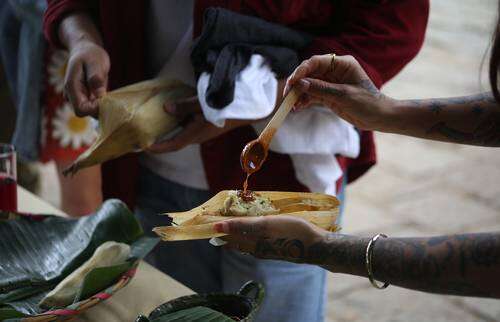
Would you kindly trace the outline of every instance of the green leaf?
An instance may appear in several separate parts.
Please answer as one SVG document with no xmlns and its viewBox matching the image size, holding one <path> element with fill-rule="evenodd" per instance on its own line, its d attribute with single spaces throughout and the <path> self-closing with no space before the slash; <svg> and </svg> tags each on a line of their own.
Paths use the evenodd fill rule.
<svg viewBox="0 0 500 322">
<path fill-rule="evenodd" d="M 43 311 L 37 305 L 41 298 L 60 281 L 89 258 L 98 246 L 109 240 L 131 244 L 131 255 L 129 260 L 126 264 L 103 268 L 99 268 L 99 274 L 91 270 L 85 279 L 78 299 L 85 298 L 88 294 L 93 295 L 111 285 L 116 281 L 121 274 L 133 265 L 134 260 L 142 258 L 158 243 L 158 239 L 144 236 L 140 225 L 135 217 L 122 202 L 115 200 L 108 200 L 94 215 L 76 219 L 72 219 L 57 217 L 49 217 L 43 220 L 39 220 L 31 218 L 22 218 L 0 222 L 0 252 L 2 256 L 0 268 L 0 307 L 4 308 L 3 304 L 7 304 L 21 313 L 28 314 L 36 314 Z M 11 311 L 6 309 L 0 311 L 0 321 L 8 317 Z"/>
<path fill-rule="evenodd" d="M 80 290 L 75 300 L 75 302 L 88 298 L 114 284 L 119 278 L 119 277 L 133 266 L 133 260 L 141 259 L 145 257 L 159 241 L 159 238 L 147 237 L 142 237 L 131 245 L 131 260 L 125 263 L 113 266 L 96 268 L 89 272 L 85 277 Z"/>
<path fill-rule="evenodd" d="M 195 307 L 178 311 L 158 317 L 149 321 L 154 322 L 208 322 L 206 321 L 215 322 L 233 322 L 236 321 L 219 312 L 204 306 L 197 306 Z"/>
<path fill-rule="evenodd" d="M 0 307 L 0 321 L 2 321 L 6 319 L 10 319 L 24 317 L 25 315 L 21 313 L 10 307 Z"/>
<path fill-rule="evenodd" d="M 115 283 L 121 275 L 131 268 L 132 264 L 133 263 L 127 262 L 115 266 L 95 268 L 86 275 L 83 283 L 74 302 L 84 299 L 88 298 L 93 295 L 94 295 L 100 291 L 105 289 Z"/>
</svg>

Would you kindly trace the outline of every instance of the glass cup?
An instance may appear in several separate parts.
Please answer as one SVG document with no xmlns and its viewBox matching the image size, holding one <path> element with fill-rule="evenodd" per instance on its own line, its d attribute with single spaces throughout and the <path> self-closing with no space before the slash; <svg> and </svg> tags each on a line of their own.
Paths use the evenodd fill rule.
<svg viewBox="0 0 500 322">
<path fill-rule="evenodd" d="M 16 154 L 14 146 L 10 144 L 4 144 L 0 143 L 0 211 L 10 211 L 14 212 L 17 211 L 17 187 L 16 158 Z"/>
</svg>

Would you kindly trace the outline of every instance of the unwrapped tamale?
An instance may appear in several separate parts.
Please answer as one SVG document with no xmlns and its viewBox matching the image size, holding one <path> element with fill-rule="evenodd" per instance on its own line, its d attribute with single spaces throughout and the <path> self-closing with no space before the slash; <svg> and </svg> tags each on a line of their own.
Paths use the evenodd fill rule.
<svg viewBox="0 0 500 322">
<path fill-rule="evenodd" d="M 242 195 L 232 189 L 220 192 L 203 204 L 189 211 L 165 214 L 173 220 L 174 226 L 168 226 L 156 227 L 152 230 L 165 241 L 171 241 L 205 239 L 224 236 L 224 233 L 219 233 L 214 230 L 214 224 L 228 219 L 228 215 L 234 218 L 243 218 L 251 216 L 273 216 L 286 215 L 301 218 L 321 228 L 332 231 L 336 231 L 340 228 L 335 224 L 339 211 L 339 202 L 336 197 L 324 194 L 316 193 L 265 191 L 254 192 L 254 201 L 238 201 L 235 208 L 234 196 Z M 254 203 L 264 203 L 258 206 Z"/>
</svg>

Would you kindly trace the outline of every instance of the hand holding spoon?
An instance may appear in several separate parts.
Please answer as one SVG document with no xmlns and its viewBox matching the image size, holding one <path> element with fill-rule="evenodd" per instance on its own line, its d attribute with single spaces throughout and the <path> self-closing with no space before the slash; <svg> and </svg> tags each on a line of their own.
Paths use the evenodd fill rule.
<svg viewBox="0 0 500 322">
<path fill-rule="evenodd" d="M 248 175 L 253 173 L 260 169 L 268 154 L 268 149 L 271 141 L 274 135 L 296 102 L 300 94 L 296 89 L 292 88 L 286 96 L 274 115 L 258 138 L 247 143 L 242 152 L 240 158 L 240 162 L 243 169 Z"/>
</svg>

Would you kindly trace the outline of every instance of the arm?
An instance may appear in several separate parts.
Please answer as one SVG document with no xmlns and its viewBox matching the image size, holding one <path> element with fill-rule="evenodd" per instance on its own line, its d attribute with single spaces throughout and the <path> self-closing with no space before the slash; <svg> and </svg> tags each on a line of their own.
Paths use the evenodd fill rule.
<svg viewBox="0 0 500 322">
<path fill-rule="evenodd" d="M 414 100 L 397 100 L 382 94 L 376 87 L 358 62 L 352 56 L 340 56 L 335 58 L 333 72 L 331 68 L 331 55 L 313 56 L 313 57 L 303 62 L 294 72 L 287 81 L 287 90 L 292 86 L 297 86 L 304 94 L 297 106 L 302 109 L 314 102 L 319 102 L 328 106 L 337 114 L 360 129 L 364 129 L 401 134 L 434 140 L 475 145 L 490 146 L 500 146 L 500 107 L 490 93 L 453 98 Z"/>
<path fill-rule="evenodd" d="M 58 34 L 60 42 L 64 47 L 70 50 L 78 46 L 82 42 L 89 42 L 102 47 L 103 46 L 101 36 L 90 16 L 85 12 L 76 12 L 67 16 L 59 23 Z"/>
<path fill-rule="evenodd" d="M 91 115 L 97 118 L 98 112 L 97 99 L 106 93 L 110 63 L 108 54 L 103 48 L 102 38 L 90 15 L 91 10 L 94 3 L 87 1 L 64 0 L 60 1 L 49 1 L 47 11 L 44 18 L 45 35 L 53 45 L 65 47 L 69 52 L 69 59 L 65 77 L 65 94 L 75 110 L 75 114 L 79 116 Z"/>
<path fill-rule="evenodd" d="M 387 115 L 386 121 L 376 130 L 413 136 L 428 139 L 456 143 L 496 147 L 500 146 L 500 106 L 495 101 L 491 93 L 452 98 L 394 101 L 382 108 Z"/>
<path fill-rule="evenodd" d="M 500 233 L 482 233 L 421 238 L 396 238 L 378 239 L 373 250 L 373 269 L 374 277 L 378 280 L 406 288 L 428 292 L 437 293 L 470 296 L 493 297 L 500 297 L 500 282 L 498 278 L 500 271 Z M 367 272 L 365 266 L 365 252 L 369 238 L 364 238 L 330 233 L 317 243 L 309 246 L 306 261 L 322 265 L 332 272 L 346 273 L 367 277 Z"/>
<path fill-rule="evenodd" d="M 379 238 L 373 247 L 373 260 L 372 265 L 374 277 L 378 280 L 406 288 L 428 292 L 469 296 L 476 296 L 500 298 L 500 232 L 492 233 L 470 234 L 420 238 Z M 370 238 L 352 236 L 326 232 L 301 219 L 283 216 L 261 218 L 233 219 L 215 225 L 216 231 L 228 233 L 229 247 L 251 253 L 260 258 L 277 259 L 319 265 L 335 273 L 343 273 L 366 277 L 365 258 L 366 248 Z"/>
</svg>

